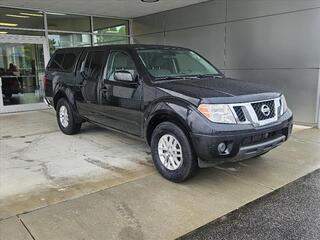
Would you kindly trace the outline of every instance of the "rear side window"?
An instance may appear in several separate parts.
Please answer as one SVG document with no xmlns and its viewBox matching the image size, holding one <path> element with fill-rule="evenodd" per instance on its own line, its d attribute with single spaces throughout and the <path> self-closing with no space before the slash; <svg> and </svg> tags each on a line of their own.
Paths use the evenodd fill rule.
<svg viewBox="0 0 320 240">
<path fill-rule="evenodd" d="M 92 79 L 97 80 L 100 76 L 103 66 L 105 56 L 105 52 L 101 51 L 91 51 L 93 52 L 89 52 L 86 58 L 84 65 L 83 70 L 86 74 L 86 75 L 91 77 Z"/>
<path fill-rule="evenodd" d="M 64 56 L 64 54 L 61 54 L 57 53 L 59 54 L 55 54 L 49 66 L 47 67 L 50 69 L 58 69 L 62 68 L 62 63 Z"/>
<path fill-rule="evenodd" d="M 64 71 L 71 72 L 75 64 L 77 58 L 75 54 L 71 53 L 58 53 L 54 55 L 54 56 L 48 67 L 48 69 L 50 69 Z"/>
<path fill-rule="evenodd" d="M 64 59 L 62 65 L 63 70 L 68 71 L 72 71 L 73 66 L 74 67 L 76 59 L 76 55 L 71 53 L 68 53 L 64 55 Z"/>
</svg>

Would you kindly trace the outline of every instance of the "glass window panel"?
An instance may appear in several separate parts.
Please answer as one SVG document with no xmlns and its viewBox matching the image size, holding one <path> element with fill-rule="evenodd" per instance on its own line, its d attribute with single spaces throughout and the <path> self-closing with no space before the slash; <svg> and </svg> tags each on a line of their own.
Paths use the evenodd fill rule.
<svg viewBox="0 0 320 240">
<path fill-rule="evenodd" d="M 47 67 L 50 69 L 61 69 L 62 67 L 63 57 L 64 59 L 64 54 L 62 53 L 58 53 L 60 54 L 55 54 L 55 55 L 52 61 L 51 61 L 49 66 Z"/>
<path fill-rule="evenodd" d="M 56 13 L 51 13 L 47 12 L 47 19 L 48 29 L 51 30 L 71 31 L 74 32 L 89 32 L 91 31 L 90 24 L 90 17 L 86 16 L 73 15 Z"/>
<path fill-rule="evenodd" d="M 108 35 L 93 35 L 93 39 L 94 45 L 98 46 L 99 45 L 103 45 L 120 44 L 129 44 L 129 37 L 118 36 Z"/>
<path fill-rule="evenodd" d="M 8 105 L 25 104 L 41 102 L 43 101 L 42 78 L 45 70 L 44 61 L 43 49 L 42 45 L 32 44 L 8 43 L 0 43 L 0 76 L 2 80 L 2 92 L 5 96 L 4 101 L 4 105 Z"/>
<path fill-rule="evenodd" d="M 62 65 L 63 69 L 63 70 L 68 71 L 72 71 L 73 68 L 75 64 L 76 60 L 76 55 L 72 53 L 66 53 L 64 57 L 64 60 Z"/>
<path fill-rule="evenodd" d="M 91 46 L 91 35 L 89 34 L 81 34 L 63 33 L 49 33 L 49 38 L 50 52 L 53 53 L 56 49 L 61 48 L 74 47 L 78 47 Z"/>
<path fill-rule="evenodd" d="M 128 35 L 128 25 L 129 25 L 127 20 L 115 19 L 104 18 L 98 17 L 93 17 L 93 29 L 95 34 L 107 34 L 124 35 Z"/>
<path fill-rule="evenodd" d="M 22 10 L 18 9 L 6 8 L 1 7 L 0 10 L 0 27 L 12 27 L 25 28 L 40 29 L 44 29 L 44 18 L 42 13 L 38 11 Z"/>
<path fill-rule="evenodd" d="M 0 27 L 0 36 L 9 35 L 9 34 L 12 35 L 27 35 L 31 36 L 29 35 L 36 36 L 44 36 L 45 34 L 45 32 L 43 31 L 38 31 L 22 30 L 17 30 L 5 29 L 1 29 Z"/>
<path fill-rule="evenodd" d="M 107 69 L 107 74 L 106 79 L 113 81 L 115 80 L 115 72 L 120 70 L 120 71 L 124 70 L 130 72 L 134 77 L 136 74 L 136 69 L 135 64 L 132 58 L 127 54 L 123 52 L 112 52 L 109 58 Z"/>
</svg>

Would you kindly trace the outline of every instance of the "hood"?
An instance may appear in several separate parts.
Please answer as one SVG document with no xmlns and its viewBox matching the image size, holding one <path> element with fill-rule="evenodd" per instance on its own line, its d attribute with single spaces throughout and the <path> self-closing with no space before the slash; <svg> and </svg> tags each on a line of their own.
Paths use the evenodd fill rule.
<svg viewBox="0 0 320 240">
<path fill-rule="evenodd" d="M 160 82 L 156 85 L 161 89 L 171 95 L 187 99 L 185 100 L 196 99 L 203 103 L 234 103 L 256 101 L 279 97 L 280 93 L 269 87 L 245 81 L 228 78 L 212 78 L 208 79 L 191 79 Z"/>
</svg>

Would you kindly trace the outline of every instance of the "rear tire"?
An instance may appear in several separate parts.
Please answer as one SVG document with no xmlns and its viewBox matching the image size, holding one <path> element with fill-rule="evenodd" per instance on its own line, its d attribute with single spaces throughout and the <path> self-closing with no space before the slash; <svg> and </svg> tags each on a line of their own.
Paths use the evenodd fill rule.
<svg viewBox="0 0 320 240">
<path fill-rule="evenodd" d="M 76 122 L 75 118 L 75 114 L 76 114 L 72 109 L 70 103 L 64 98 L 60 98 L 57 104 L 56 113 L 57 120 L 60 130 L 64 133 L 68 135 L 72 135 L 77 133 L 80 131 L 81 127 L 81 123 Z"/>
<path fill-rule="evenodd" d="M 163 122 L 158 125 L 153 132 L 151 142 L 151 150 L 154 164 L 159 173 L 165 178 L 173 182 L 177 182 L 177 183 L 185 181 L 194 175 L 198 167 L 196 155 L 193 150 L 188 138 L 182 129 L 176 125 L 170 122 Z"/>
</svg>

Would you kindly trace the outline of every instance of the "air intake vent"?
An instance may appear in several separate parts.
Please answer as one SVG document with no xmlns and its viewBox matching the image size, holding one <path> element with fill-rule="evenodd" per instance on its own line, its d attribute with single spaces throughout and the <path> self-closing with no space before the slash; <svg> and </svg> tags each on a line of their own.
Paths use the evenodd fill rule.
<svg viewBox="0 0 320 240">
<path fill-rule="evenodd" d="M 246 118 L 244 114 L 243 110 L 241 106 L 234 106 L 234 110 L 240 122 L 245 122 L 246 120 Z"/>
</svg>

